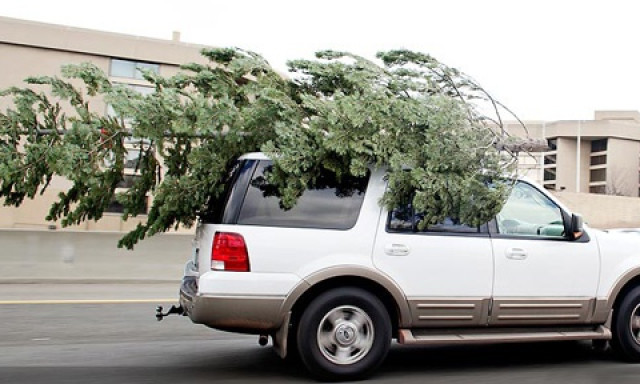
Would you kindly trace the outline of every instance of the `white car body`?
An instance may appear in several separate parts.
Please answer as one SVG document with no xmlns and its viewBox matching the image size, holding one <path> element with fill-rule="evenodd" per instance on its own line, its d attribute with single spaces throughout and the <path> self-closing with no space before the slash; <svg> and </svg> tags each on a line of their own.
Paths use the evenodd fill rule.
<svg viewBox="0 0 640 384">
<path fill-rule="evenodd" d="M 194 322 L 225 330 L 272 336 L 277 351 L 284 357 L 287 353 L 287 340 L 308 305 L 323 292 L 345 286 L 353 286 L 370 291 L 385 303 L 393 326 L 393 337 L 403 344 L 443 344 L 580 339 L 607 340 L 612 338 L 611 323 L 616 306 L 628 292 L 640 284 L 640 239 L 633 236 L 598 231 L 584 225 L 580 239 L 570 239 L 566 236 L 506 235 L 497 230 L 498 224 L 489 224 L 484 233 L 414 232 L 390 231 L 390 214 L 378 203 L 386 187 L 383 170 L 372 170 L 356 223 L 352 228 L 343 230 L 230 224 L 199 224 L 194 242 L 194 259 L 187 263 L 181 295 L 181 305 Z M 212 246 L 215 233 L 237 233 L 244 239 L 250 262 L 250 272 L 231 272 L 212 269 Z M 572 213 L 550 193 L 527 180 L 522 182 L 547 199 L 551 212 L 555 204 L 562 216 L 565 230 Z M 263 154 L 248 154 L 240 160 L 268 161 Z M 637 316 L 633 311 L 632 323 Z"/>
</svg>

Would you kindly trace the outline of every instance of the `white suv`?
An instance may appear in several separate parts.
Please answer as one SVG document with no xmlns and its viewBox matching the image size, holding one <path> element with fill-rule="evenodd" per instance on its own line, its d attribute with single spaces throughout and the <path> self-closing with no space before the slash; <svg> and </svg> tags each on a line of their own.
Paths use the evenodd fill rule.
<svg viewBox="0 0 640 384">
<path fill-rule="evenodd" d="M 240 158 L 232 172 L 224 201 L 202 215 L 194 242 L 193 259 L 187 263 L 181 288 L 179 312 L 188 315 L 193 322 L 228 331 L 258 334 L 262 343 L 271 335 L 275 349 L 282 356 L 297 354 L 312 373 L 324 379 L 354 379 L 371 373 L 386 357 L 392 338 L 401 344 L 460 344 L 560 340 L 608 340 L 625 359 L 640 361 L 640 241 L 634 237 L 600 232 L 583 226 L 581 220 L 544 190 L 526 181 L 518 182 L 505 206 L 493 221 L 479 227 L 470 227 L 451 220 L 419 230 L 421 215 L 408 204 L 389 212 L 378 203 L 386 187 L 384 171 L 372 170 L 367 177 L 342 179 L 340 183 L 327 174 L 314 189 L 307 190 L 291 210 L 283 210 L 264 176 L 272 162 L 262 154 L 249 154 Z"/>
</svg>

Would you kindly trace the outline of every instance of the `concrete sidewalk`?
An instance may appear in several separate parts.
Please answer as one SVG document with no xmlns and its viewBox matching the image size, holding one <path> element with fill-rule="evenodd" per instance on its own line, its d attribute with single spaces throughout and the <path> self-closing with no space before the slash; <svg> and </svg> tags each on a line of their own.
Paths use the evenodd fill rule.
<svg viewBox="0 0 640 384">
<path fill-rule="evenodd" d="M 182 277 L 184 264 L 190 258 L 192 235 L 186 234 L 160 234 L 140 242 L 133 251 L 117 248 L 117 242 L 125 234 L 116 232 L 85 232 L 1 229 L 0 234 L 0 284 L 40 283 L 139 283 L 148 284 L 170 282 L 179 282 Z"/>
</svg>

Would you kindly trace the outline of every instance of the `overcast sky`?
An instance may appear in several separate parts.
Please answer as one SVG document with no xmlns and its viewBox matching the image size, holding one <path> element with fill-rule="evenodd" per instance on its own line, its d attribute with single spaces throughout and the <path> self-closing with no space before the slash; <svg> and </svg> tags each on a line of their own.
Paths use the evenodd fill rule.
<svg viewBox="0 0 640 384">
<path fill-rule="evenodd" d="M 524 119 L 544 120 L 591 119 L 595 109 L 640 109 L 640 2 L 615 0 L 600 1 L 538 0 L 499 1 L 495 0 L 393 1 L 307 0 L 290 1 L 278 0 L 179 1 L 113 0 L 104 1 L 70 0 L 15 0 L 1 2 L 0 15 L 9 17 L 158 38 L 170 39 L 173 31 L 180 31 L 184 42 L 215 46 L 236 46 L 259 52 L 278 69 L 283 70 L 287 59 L 311 58 L 315 51 L 325 49 L 346 50 L 371 58 L 377 51 L 398 48 L 407 48 L 429 53 L 445 63 L 458 68 L 475 78 L 493 95 Z"/>
</svg>

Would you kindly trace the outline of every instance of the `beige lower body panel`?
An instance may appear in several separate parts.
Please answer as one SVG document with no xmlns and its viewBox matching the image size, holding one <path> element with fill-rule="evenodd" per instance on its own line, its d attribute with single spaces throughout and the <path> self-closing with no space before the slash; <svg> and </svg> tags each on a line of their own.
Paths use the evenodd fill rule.
<svg viewBox="0 0 640 384">
<path fill-rule="evenodd" d="M 237 331 L 245 333 L 273 333 L 280 327 L 286 314 L 282 313 L 281 308 L 285 297 L 278 297 L 266 296 L 262 297 L 218 296 L 199 296 L 189 297 L 182 294 L 180 301 L 187 314 L 193 322 L 224 330 Z"/>
<path fill-rule="evenodd" d="M 592 319 L 592 323 L 603 323 L 608 321 L 612 313 L 612 307 L 609 303 L 607 299 L 597 299 L 595 305 L 594 313 Z"/>
<path fill-rule="evenodd" d="M 415 298 L 408 300 L 412 316 L 412 325 L 414 328 L 447 327 L 464 327 L 483 326 L 487 324 L 489 311 L 490 299 L 474 298 Z"/>
<path fill-rule="evenodd" d="M 412 328 L 432 328 L 490 326 L 518 326 L 539 325 L 603 323 L 602 316 L 596 312 L 596 300 L 589 298 L 497 298 L 493 300 L 485 298 L 413 298 L 408 300 L 412 318 Z"/>
<path fill-rule="evenodd" d="M 493 300 L 488 325 L 493 326 L 547 325 L 566 324 L 586 324 L 592 322 L 596 303 L 595 299 L 585 298 L 497 298 Z"/>
</svg>

